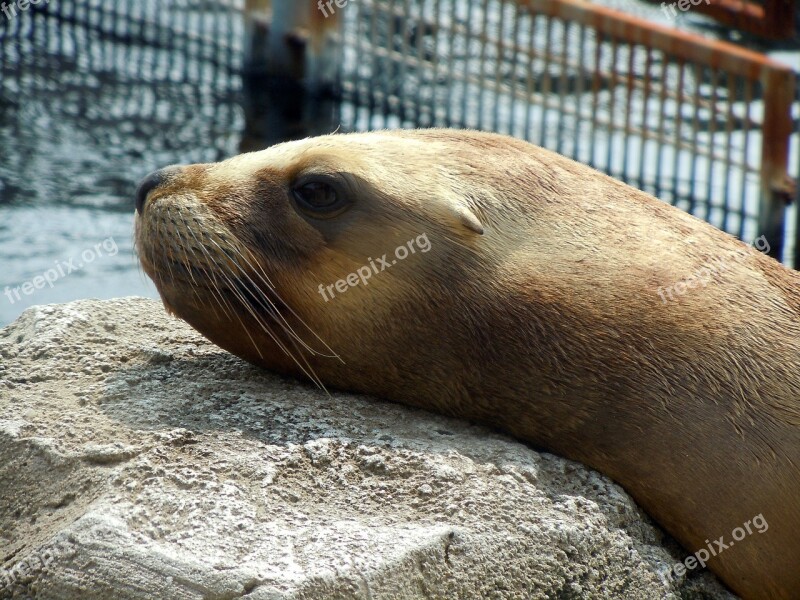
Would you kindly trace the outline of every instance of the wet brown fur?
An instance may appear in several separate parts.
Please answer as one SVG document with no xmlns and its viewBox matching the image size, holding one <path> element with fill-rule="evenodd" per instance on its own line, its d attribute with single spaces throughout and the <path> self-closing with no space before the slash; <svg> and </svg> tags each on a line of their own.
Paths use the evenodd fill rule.
<svg viewBox="0 0 800 600">
<path fill-rule="evenodd" d="M 330 387 L 360 392 L 492 425 L 536 446 L 582 462 L 614 478 L 691 553 L 762 513 L 770 528 L 764 533 L 753 533 L 710 560 L 709 567 L 737 593 L 747 598 L 791 598 L 800 587 L 800 276 L 730 236 L 650 196 L 549 151 L 500 135 L 446 129 L 329 136 L 285 144 L 215 164 L 186 167 L 152 194 L 143 218 L 137 220 L 137 240 L 144 269 L 156 282 L 166 305 L 214 342 L 248 360 L 278 372 L 314 378 Z M 263 324 L 228 290 L 209 291 L 215 267 L 209 257 L 223 243 L 250 257 L 231 269 L 231 279 L 258 266 L 271 281 L 270 300 L 311 350 L 301 347 L 278 325 L 273 332 L 309 369 L 301 368 L 263 329 Z M 296 177 L 311 170 L 343 174 L 355 201 L 351 209 L 329 221 L 317 222 L 296 211 L 288 189 Z M 414 255 L 326 302 L 317 291 L 421 234 L 427 235 L 432 250 Z M 708 282 L 664 303 L 656 291 L 693 275 L 720 256 L 731 265 Z M 226 238 L 212 244 L 198 232 L 193 248 L 180 248 L 191 227 Z M 483 223 L 483 236 L 464 224 L 464 213 Z"/>
</svg>

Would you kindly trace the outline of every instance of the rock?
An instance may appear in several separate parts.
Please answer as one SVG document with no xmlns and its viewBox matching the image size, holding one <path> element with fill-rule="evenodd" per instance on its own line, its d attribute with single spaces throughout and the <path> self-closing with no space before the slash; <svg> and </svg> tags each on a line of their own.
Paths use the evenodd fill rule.
<svg viewBox="0 0 800 600">
<path fill-rule="evenodd" d="M 62 599 L 248 599 L 573 598 L 733 598 L 708 572 L 677 578 L 669 569 L 686 555 L 644 516 L 622 489 L 603 476 L 580 465 L 530 448 L 485 428 L 364 397 L 322 391 L 257 369 L 213 346 L 150 299 L 120 299 L 31 308 L 0 334 L 0 597 Z"/>
</svg>

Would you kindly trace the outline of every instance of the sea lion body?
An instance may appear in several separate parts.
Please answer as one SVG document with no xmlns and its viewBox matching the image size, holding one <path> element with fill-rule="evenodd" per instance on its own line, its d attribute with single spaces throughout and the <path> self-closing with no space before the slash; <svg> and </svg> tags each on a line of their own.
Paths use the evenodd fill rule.
<svg viewBox="0 0 800 600">
<path fill-rule="evenodd" d="M 219 163 L 167 169 L 140 189 L 137 241 L 144 270 L 155 280 L 166 306 L 221 347 L 269 369 L 495 426 L 533 445 L 589 465 L 618 481 L 654 519 L 693 553 L 707 548 L 708 566 L 737 593 L 747 598 L 791 598 L 800 593 L 800 276 L 769 257 L 688 214 L 583 165 L 525 142 L 494 134 L 444 129 L 327 136 L 283 144 Z M 758 514 L 769 527 L 760 533 L 749 525 Z M 746 524 L 751 533 L 735 542 L 731 532 Z"/>
</svg>

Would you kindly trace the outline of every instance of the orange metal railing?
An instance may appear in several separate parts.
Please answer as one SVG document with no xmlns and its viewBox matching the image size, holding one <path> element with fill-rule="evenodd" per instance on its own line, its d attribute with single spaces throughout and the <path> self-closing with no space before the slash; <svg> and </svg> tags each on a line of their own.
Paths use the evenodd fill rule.
<svg viewBox="0 0 800 600">
<path fill-rule="evenodd" d="M 782 251 L 785 207 L 793 199 L 795 192 L 794 183 L 788 175 L 789 149 L 790 137 L 793 131 L 792 111 L 795 89 L 795 75 L 792 69 L 763 55 L 729 43 L 709 39 L 656 24 L 600 6 L 587 4 L 578 0 L 519 0 L 520 5 L 535 13 L 578 23 L 592 28 L 602 35 L 625 44 L 642 46 L 650 51 L 660 51 L 665 59 L 676 62 L 680 68 L 676 84 L 684 80 L 683 72 L 690 65 L 710 70 L 713 76 L 737 77 L 747 85 L 761 84 L 764 116 L 761 122 L 761 139 L 759 231 L 775 243 L 777 255 Z M 771 15 L 775 19 L 779 6 L 790 12 L 789 3 L 782 0 L 770 2 L 776 12 Z M 725 3 L 717 0 L 711 8 L 719 8 Z"/>
</svg>

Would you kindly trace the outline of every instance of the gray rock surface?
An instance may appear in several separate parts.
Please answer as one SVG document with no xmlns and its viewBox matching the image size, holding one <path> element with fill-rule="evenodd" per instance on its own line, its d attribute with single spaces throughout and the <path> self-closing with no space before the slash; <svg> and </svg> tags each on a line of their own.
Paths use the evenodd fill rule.
<svg viewBox="0 0 800 600">
<path fill-rule="evenodd" d="M 0 333 L 0 598 L 167 599 L 294 598 L 298 599 L 513 598 L 732 598 L 708 572 L 681 579 L 669 576 L 669 567 L 686 555 L 642 514 L 620 487 L 581 465 L 542 453 L 484 428 L 363 397 L 323 392 L 257 369 L 211 345 L 182 322 L 166 316 L 159 303 L 141 298 L 35 307 Z"/>
</svg>

